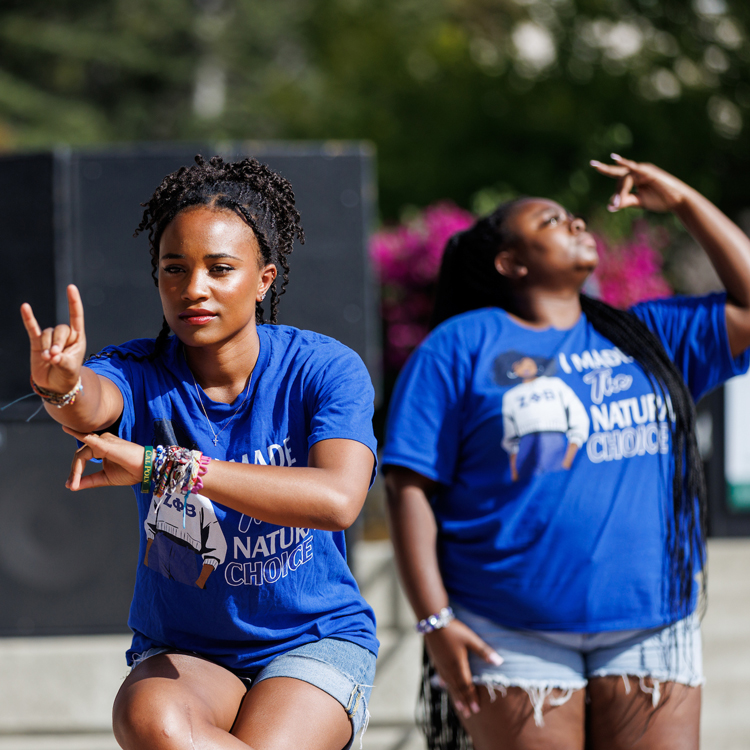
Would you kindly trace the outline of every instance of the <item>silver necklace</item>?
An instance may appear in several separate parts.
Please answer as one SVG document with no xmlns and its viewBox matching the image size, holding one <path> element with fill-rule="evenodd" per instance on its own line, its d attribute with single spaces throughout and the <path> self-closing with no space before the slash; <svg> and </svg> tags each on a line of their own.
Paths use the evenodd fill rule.
<svg viewBox="0 0 750 750">
<path fill-rule="evenodd" d="M 200 406 L 206 419 L 208 425 L 213 435 L 213 442 L 214 446 L 218 445 L 219 436 L 226 428 L 243 407 L 248 395 L 250 389 L 248 381 L 245 390 L 245 396 L 237 409 L 218 433 L 214 429 L 211 421 L 209 418 L 202 400 L 197 382 L 194 375 L 190 369 Z"/>
</svg>

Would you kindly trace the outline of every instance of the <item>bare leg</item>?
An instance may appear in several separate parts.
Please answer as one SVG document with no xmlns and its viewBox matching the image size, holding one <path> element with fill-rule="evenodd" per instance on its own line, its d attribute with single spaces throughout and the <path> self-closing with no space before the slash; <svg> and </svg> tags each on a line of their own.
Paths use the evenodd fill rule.
<svg viewBox="0 0 750 750">
<path fill-rule="evenodd" d="M 232 731 L 233 734 L 255 750 L 342 750 L 350 741 L 352 734 L 352 724 L 343 706 L 326 692 L 304 681 L 286 677 L 275 677 L 263 681 L 250 689 L 243 703 Z"/>
<path fill-rule="evenodd" d="M 520 688 L 508 688 L 506 697 L 498 694 L 493 703 L 486 688 L 480 688 L 480 712 L 469 719 L 462 721 L 472 740 L 475 750 L 584 750 L 585 690 L 576 690 L 567 702 L 559 706 L 550 706 L 547 700 L 544 707 L 544 727 L 536 726 L 531 702 L 528 694 Z M 561 696 L 564 691 L 556 690 L 551 694 L 553 698 Z"/>
<path fill-rule="evenodd" d="M 113 715 L 116 740 L 124 750 L 183 750 L 187 747 L 196 750 L 260 750 L 341 750 L 351 739 L 352 724 L 340 703 L 323 691 L 305 682 L 290 678 L 273 678 L 264 681 L 247 691 L 244 683 L 226 669 L 198 657 L 182 654 L 164 654 L 147 659 L 126 678 L 115 700 Z"/>
<path fill-rule="evenodd" d="M 114 733 L 118 743 L 124 750 L 180 750 L 188 747 L 200 750 L 211 748 L 218 750 L 247 750 L 247 746 L 229 733 L 246 691 L 245 685 L 229 671 L 206 660 L 183 654 L 162 654 L 147 659 L 133 670 L 125 680 L 116 697 L 113 710 Z"/>
<path fill-rule="evenodd" d="M 622 677 L 613 676 L 589 679 L 589 702 L 587 723 L 588 747 L 593 750 L 698 750 L 701 700 L 701 688 L 670 682 L 661 684 L 661 698 L 656 709 L 652 704 L 652 696 L 640 689 L 638 678 L 629 677 L 629 694 Z M 650 686 L 652 681 L 647 680 L 646 684 Z"/>
</svg>

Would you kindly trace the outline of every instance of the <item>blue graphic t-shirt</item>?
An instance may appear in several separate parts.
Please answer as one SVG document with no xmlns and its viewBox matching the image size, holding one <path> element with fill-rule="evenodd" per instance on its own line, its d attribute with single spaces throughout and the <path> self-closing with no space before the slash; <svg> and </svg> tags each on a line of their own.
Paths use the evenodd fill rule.
<svg viewBox="0 0 750 750">
<path fill-rule="evenodd" d="M 502 310 L 487 308 L 457 316 L 440 325 L 410 358 L 401 374 L 391 402 L 383 464 L 403 466 L 440 483 L 431 503 L 437 520 L 440 568 L 450 598 L 476 613 L 512 628 L 590 632 L 658 627 L 670 621 L 663 603 L 663 571 L 671 490 L 670 405 L 655 395 L 642 368 L 594 329 L 583 314 L 574 328 L 535 330 L 518 324 Z M 675 298 L 640 304 L 632 310 L 660 339 L 696 398 L 748 367 L 749 353 L 732 359 L 727 339 L 724 294 L 700 298 Z"/>
<path fill-rule="evenodd" d="M 138 501 L 141 539 L 135 589 L 128 622 L 135 635 L 127 660 L 155 645 L 197 652 L 231 669 L 255 672 L 278 655 L 296 647 L 328 637 L 354 642 L 377 654 L 374 615 L 362 597 L 346 563 L 344 533 L 282 526 L 251 518 L 199 495 L 154 497 L 133 486 Z M 86 366 L 113 381 L 123 394 L 124 408 L 119 427 L 119 436 L 142 445 L 177 445 L 199 450 L 214 459 L 277 466 L 306 466 L 311 445 L 332 438 L 357 440 L 376 452 L 372 429 L 373 391 L 368 373 L 358 356 L 342 344 L 325 336 L 285 326 L 259 325 L 260 353 L 248 387 L 233 404 L 214 402 L 195 384 L 176 336 L 170 339 L 166 352 L 154 362 L 112 357 L 91 359 Z M 153 351 L 153 340 L 142 338 L 112 349 L 143 355 Z"/>
</svg>

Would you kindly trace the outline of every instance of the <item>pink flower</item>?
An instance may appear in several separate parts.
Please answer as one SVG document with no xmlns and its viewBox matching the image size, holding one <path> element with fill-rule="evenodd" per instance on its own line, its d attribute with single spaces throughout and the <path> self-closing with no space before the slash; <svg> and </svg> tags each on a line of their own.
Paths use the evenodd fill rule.
<svg viewBox="0 0 750 750">
<path fill-rule="evenodd" d="M 472 214 L 448 202 L 442 202 L 428 207 L 407 223 L 375 233 L 370 241 L 369 254 L 381 282 L 381 314 L 384 326 L 385 344 L 384 357 L 386 369 L 394 375 L 428 332 L 436 282 L 444 249 L 451 236 L 470 227 L 475 222 Z M 670 240 L 664 229 L 650 229 L 645 221 L 635 224 L 633 238 L 612 247 L 601 235 L 596 237 L 601 262 L 586 287 L 587 292 L 618 308 L 627 308 L 638 302 L 672 295 L 672 290 L 661 275 L 662 259 L 660 251 Z"/>
<path fill-rule="evenodd" d="M 668 236 L 664 230 L 650 230 L 645 222 L 638 222 L 635 226 L 634 236 L 629 240 L 616 246 L 609 246 L 604 238 L 597 236 L 597 248 L 600 258 L 599 265 L 593 276 L 593 287 L 598 289 L 600 299 L 616 307 L 625 309 L 641 301 L 671 296 L 674 292 L 661 274 L 663 260 L 659 250 L 667 244 Z"/>
</svg>

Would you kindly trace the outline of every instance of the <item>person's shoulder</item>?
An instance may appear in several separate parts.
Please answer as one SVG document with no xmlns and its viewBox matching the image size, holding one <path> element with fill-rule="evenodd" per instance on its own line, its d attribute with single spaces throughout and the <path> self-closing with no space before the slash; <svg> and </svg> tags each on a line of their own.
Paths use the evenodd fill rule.
<svg viewBox="0 0 750 750">
<path fill-rule="evenodd" d="M 265 324 L 258 327 L 258 331 L 267 337 L 272 346 L 276 343 L 282 344 L 286 347 L 292 347 L 296 349 L 313 351 L 321 347 L 332 350 L 353 351 L 335 338 L 317 332 L 286 325 L 274 324 Z"/>
<path fill-rule="evenodd" d="M 125 360 L 138 361 L 145 359 L 153 353 L 155 346 L 155 339 L 151 338 L 140 338 L 128 341 L 118 345 L 111 345 L 104 348 L 99 352 L 90 356 L 85 364 L 87 364 L 115 359 L 121 361 Z"/>
<path fill-rule="evenodd" d="M 486 307 L 459 314 L 444 321 L 433 330 L 424 341 L 420 348 L 427 352 L 436 354 L 464 350 L 471 351 L 479 347 L 487 340 L 487 336 L 495 336 L 499 334 L 507 323 L 508 319 L 507 313 L 500 308 Z"/>
<path fill-rule="evenodd" d="M 695 311 L 702 309 L 709 308 L 726 303 L 726 291 L 718 291 L 702 295 L 678 295 L 641 302 L 629 308 L 629 312 L 642 317 L 648 315 L 666 315 L 679 311 Z"/>
<path fill-rule="evenodd" d="M 332 337 L 316 332 L 291 326 L 274 324 L 265 324 L 258 328 L 260 336 L 265 338 L 271 349 L 270 358 L 279 362 L 295 362 L 300 366 L 318 368 L 334 365 L 345 366 L 355 364 L 364 366 L 359 355 L 349 347 Z"/>
</svg>

